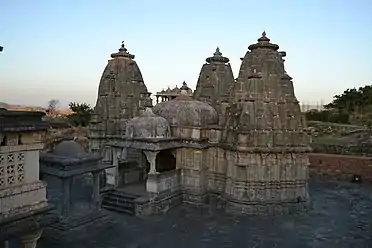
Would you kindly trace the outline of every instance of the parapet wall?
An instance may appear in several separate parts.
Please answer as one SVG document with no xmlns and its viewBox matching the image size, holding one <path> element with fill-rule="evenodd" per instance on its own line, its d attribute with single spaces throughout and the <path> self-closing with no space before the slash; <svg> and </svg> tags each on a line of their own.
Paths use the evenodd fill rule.
<svg viewBox="0 0 372 248">
<path fill-rule="evenodd" d="M 323 178 L 340 180 L 345 181 L 351 181 L 354 175 L 359 175 L 362 177 L 362 181 L 367 182 L 372 182 L 372 157 L 357 156 L 343 155 L 331 154 L 317 153 L 313 153 L 309 155 L 310 166 L 309 167 L 310 177 L 319 177 Z"/>
</svg>

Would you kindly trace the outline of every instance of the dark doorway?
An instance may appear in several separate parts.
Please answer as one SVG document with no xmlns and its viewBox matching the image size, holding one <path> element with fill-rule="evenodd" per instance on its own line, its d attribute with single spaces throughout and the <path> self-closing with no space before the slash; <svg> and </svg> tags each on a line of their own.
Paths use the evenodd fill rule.
<svg viewBox="0 0 372 248">
<path fill-rule="evenodd" d="M 173 155 L 171 150 L 162 150 L 157 154 L 156 161 L 156 171 L 160 173 L 167 171 L 174 170 L 176 169 L 176 159 Z"/>
</svg>

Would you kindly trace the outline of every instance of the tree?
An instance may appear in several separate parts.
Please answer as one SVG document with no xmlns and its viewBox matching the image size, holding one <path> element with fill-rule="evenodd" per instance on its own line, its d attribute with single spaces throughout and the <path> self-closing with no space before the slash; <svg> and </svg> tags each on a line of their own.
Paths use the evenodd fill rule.
<svg viewBox="0 0 372 248">
<path fill-rule="evenodd" d="M 326 121 L 330 122 L 347 123 L 352 123 L 359 124 L 370 125 L 372 116 L 372 86 L 368 85 L 363 87 L 347 89 L 341 94 L 334 96 L 332 102 L 328 104 L 324 105 L 325 109 L 324 111 L 315 112 L 311 112 L 306 113 L 307 119 L 312 120 Z"/>
<path fill-rule="evenodd" d="M 53 116 L 53 117 L 57 115 L 58 110 L 60 103 L 60 101 L 56 99 L 52 99 L 48 101 L 48 106 L 46 110 L 46 114 L 49 116 Z"/>
<path fill-rule="evenodd" d="M 89 104 L 85 103 L 81 103 L 71 102 L 69 105 L 70 110 L 73 112 L 72 114 L 68 115 L 68 118 L 73 126 L 85 126 L 89 125 L 89 124 L 93 110 L 91 106 Z"/>
</svg>

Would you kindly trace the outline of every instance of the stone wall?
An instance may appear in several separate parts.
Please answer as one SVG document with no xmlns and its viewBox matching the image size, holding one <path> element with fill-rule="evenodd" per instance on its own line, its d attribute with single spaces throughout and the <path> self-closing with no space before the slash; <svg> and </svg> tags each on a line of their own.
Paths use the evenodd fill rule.
<svg viewBox="0 0 372 248">
<path fill-rule="evenodd" d="M 353 145 L 346 145 L 328 144 L 324 144 L 314 143 L 312 144 L 313 152 L 316 153 L 339 154 L 341 155 L 370 156 L 372 157 L 372 144 L 367 143 L 363 144 Z"/>
<path fill-rule="evenodd" d="M 313 153 L 309 155 L 310 165 L 309 167 L 310 177 L 317 177 L 329 179 L 343 180 L 347 181 L 351 181 L 354 175 L 361 175 L 363 181 L 372 182 L 372 157 L 368 157 L 345 155 L 327 154 L 317 153 Z"/>
</svg>

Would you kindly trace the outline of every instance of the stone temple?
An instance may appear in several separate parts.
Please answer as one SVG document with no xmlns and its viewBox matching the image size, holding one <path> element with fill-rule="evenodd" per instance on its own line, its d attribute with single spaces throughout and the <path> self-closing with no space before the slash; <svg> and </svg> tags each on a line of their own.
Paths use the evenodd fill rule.
<svg viewBox="0 0 372 248">
<path fill-rule="evenodd" d="M 242 61 L 238 77 L 234 78 L 228 58 L 224 57 L 218 48 L 202 67 L 194 94 L 190 96 L 190 90 L 185 83 L 179 90 L 177 96 L 170 97 L 154 106 L 133 55 L 122 45 L 118 53 L 112 54 L 101 78 L 95 112 L 90 128 L 90 150 L 104 155 L 104 163 L 114 166 L 106 171 L 106 192 L 103 197 L 103 207 L 116 211 L 139 215 L 163 212 L 182 203 L 187 203 L 199 206 L 210 205 L 217 206 L 231 213 L 246 214 L 267 214 L 286 213 L 305 209 L 309 202 L 308 185 L 308 152 L 310 152 L 310 139 L 304 130 L 306 123 L 301 114 L 299 103 L 295 97 L 292 79 L 284 69 L 284 58 L 287 53 L 278 51 L 279 46 L 270 42 L 265 31 L 255 44 L 250 45 Z"/>
</svg>

